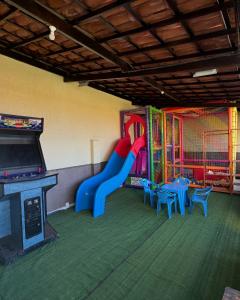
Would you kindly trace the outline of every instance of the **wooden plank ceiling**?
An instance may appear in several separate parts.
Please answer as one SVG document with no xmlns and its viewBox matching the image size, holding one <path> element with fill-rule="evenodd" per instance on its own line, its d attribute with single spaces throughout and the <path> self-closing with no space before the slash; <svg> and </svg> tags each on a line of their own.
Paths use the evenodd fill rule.
<svg viewBox="0 0 240 300">
<path fill-rule="evenodd" d="M 62 76 L 65 82 L 76 81 L 80 82 L 80 86 L 87 84 L 92 87 L 128 100 L 137 105 L 144 105 L 151 104 L 157 107 L 186 106 L 240 106 L 240 75 L 239 22 L 240 0 L 137 0 L 133 1 L 125 0 L 40 0 L 36 1 L 20 0 L 6 0 L 0 2 L 0 53 Z M 193 72 L 207 69 L 217 68 L 217 75 L 194 78 Z M 49 25 L 53 25 L 57 28 L 55 41 L 50 41 L 49 36 Z"/>
</svg>

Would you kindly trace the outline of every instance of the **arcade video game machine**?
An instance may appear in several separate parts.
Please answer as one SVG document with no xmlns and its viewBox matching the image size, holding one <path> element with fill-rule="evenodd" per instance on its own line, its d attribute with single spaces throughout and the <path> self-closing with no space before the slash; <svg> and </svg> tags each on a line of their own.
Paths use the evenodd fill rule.
<svg viewBox="0 0 240 300">
<path fill-rule="evenodd" d="M 56 173 L 47 172 L 41 147 L 39 138 L 43 130 L 43 119 L 30 117 L 16 116 L 0 114 L 0 262 L 4 264 L 11 263 L 17 256 L 26 254 L 29 251 L 49 241 L 54 240 L 57 236 L 56 232 L 47 221 L 46 192 L 57 184 L 58 177 Z"/>
</svg>

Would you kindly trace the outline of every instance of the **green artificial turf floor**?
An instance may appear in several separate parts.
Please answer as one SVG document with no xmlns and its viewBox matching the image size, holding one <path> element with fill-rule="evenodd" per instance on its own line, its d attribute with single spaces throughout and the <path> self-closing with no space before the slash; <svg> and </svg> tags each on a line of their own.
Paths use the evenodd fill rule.
<svg viewBox="0 0 240 300">
<path fill-rule="evenodd" d="M 75 299 L 97 299 L 101 300 L 128 299 L 192 300 L 205 299 L 221 300 L 226 285 L 240 290 L 240 197 L 217 193 L 211 193 L 209 200 L 209 217 L 204 218 L 200 209 L 195 208 L 193 214 L 182 217 L 176 213 L 171 220 L 167 219 L 166 210 L 157 217 L 154 210 L 148 206 L 143 206 L 143 194 L 142 190 L 122 189 L 113 194 L 107 203 L 106 213 L 103 217 L 96 219 L 92 218 L 89 212 L 77 214 L 70 210 L 58 213 L 49 217 L 49 221 L 59 233 L 60 238 L 18 259 L 14 264 L 6 266 L 0 266 L 0 300 Z"/>
</svg>

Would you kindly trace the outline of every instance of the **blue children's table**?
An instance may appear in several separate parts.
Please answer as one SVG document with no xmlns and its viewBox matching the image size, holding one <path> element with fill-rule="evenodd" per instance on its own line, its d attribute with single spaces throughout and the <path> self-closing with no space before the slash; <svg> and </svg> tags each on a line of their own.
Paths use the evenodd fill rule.
<svg viewBox="0 0 240 300">
<path fill-rule="evenodd" d="M 171 183 L 169 184 L 165 184 L 161 186 L 161 189 L 176 193 L 178 196 L 178 198 L 180 210 L 181 215 L 184 216 L 185 214 L 185 203 L 187 199 L 187 195 L 188 185 L 186 185 L 178 183 Z"/>
</svg>

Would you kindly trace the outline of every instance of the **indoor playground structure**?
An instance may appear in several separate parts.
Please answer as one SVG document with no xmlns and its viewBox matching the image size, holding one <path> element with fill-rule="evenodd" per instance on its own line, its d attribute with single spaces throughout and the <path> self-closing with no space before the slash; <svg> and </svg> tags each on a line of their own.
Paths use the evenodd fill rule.
<svg viewBox="0 0 240 300">
<path fill-rule="evenodd" d="M 164 168 L 163 127 L 163 112 L 157 109 L 150 106 L 146 106 L 137 109 L 124 111 L 120 112 L 121 122 L 121 135 L 122 137 L 126 136 L 125 125 L 131 118 L 134 114 L 138 116 L 145 120 L 146 126 L 146 145 L 140 149 L 135 161 L 126 180 L 125 185 L 132 187 L 140 187 L 140 178 L 145 178 L 153 181 L 159 184 L 164 182 L 163 172 Z M 142 129 L 139 123 L 134 123 L 132 127 L 130 133 L 132 141 L 142 135 Z"/>
<path fill-rule="evenodd" d="M 124 137 L 119 140 L 106 166 L 102 172 L 84 181 L 79 187 L 76 194 L 76 204 L 75 208 L 76 212 L 91 209 L 95 218 L 104 214 L 106 197 L 123 184 L 133 166 L 139 152 L 146 144 L 146 125 L 145 120 L 138 115 L 131 115 L 130 119 L 126 122 L 124 131 L 125 133 Z M 138 126 L 140 134 L 131 141 L 131 137 L 130 132 L 132 125 L 137 126 Z"/>
<path fill-rule="evenodd" d="M 142 187 L 141 180 L 145 178 L 158 185 L 173 182 L 177 177 L 182 176 L 190 181 L 190 186 L 200 188 L 212 187 L 216 191 L 233 193 L 240 191 L 240 144 L 238 144 L 240 129 L 237 128 L 238 120 L 237 108 L 180 108 L 159 110 L 147 105 L 147 107 L 120 112 L 121 126 L 121 137 L 105 168 L 101 173 L 86 180 L 79 187 L 76 194 L 76 212 L 89 209 L 93 210 L 93 216 L 96 217 L 104 214 L 106 197 L 123 184 L 129 187 Z"/>
<path fill-rule="evenodd" d="M 164 174 L 166 182 L 170 182 L 175 178 L 181 175 L 191 180 L 191 185 L 200 187 L 213 186 L 215 191 L 226 192 L 236 192 L 240 191 L 240 155 L 239 140 L 238 117 L 237 108 L 180 108 L 178 109 L 166 109 L 164 112 L 164 138 L 166 142 L 164 147 L 165 159 L 165 165 Z"/>
</svg>

